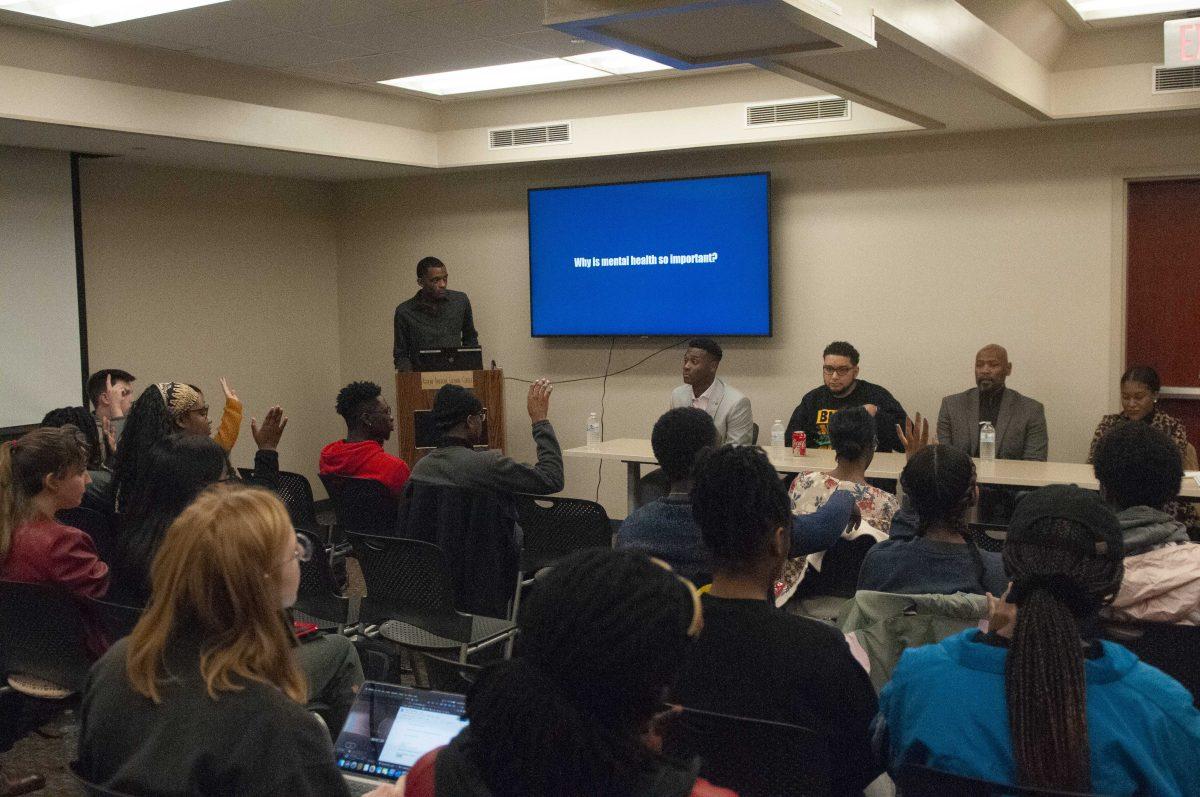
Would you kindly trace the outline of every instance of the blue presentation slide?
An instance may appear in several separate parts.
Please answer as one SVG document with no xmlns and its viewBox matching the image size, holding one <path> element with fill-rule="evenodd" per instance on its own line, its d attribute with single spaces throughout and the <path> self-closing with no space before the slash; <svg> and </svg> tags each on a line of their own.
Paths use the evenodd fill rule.
<svg viewBox="0 0 1200 797">
<path fill-rule="evenodd" d="M 760 174 L 529 190 L 532 335 L 537 336 L 572 335 L 770 335 L 770 310 L 768 202 L 768 174 Z"/>
</svg>

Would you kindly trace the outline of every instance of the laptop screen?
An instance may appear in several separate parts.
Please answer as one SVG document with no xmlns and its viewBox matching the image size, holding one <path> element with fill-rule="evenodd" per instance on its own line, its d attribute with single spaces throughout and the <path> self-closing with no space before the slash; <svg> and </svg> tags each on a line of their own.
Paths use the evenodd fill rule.
<svg viewBox="0 0 1200 797">
<path fill-rule="evenodd" d="M 468 724 L 463 718 L 464 698 L 460 695 L 373 682 L 366 682 L 362 687 L 337 739 L 335 750 L 338 766 L 346 771 L 375 777 L 395 779 L 406 773 L 422 755 L 447 743 Z"/>
</svg>

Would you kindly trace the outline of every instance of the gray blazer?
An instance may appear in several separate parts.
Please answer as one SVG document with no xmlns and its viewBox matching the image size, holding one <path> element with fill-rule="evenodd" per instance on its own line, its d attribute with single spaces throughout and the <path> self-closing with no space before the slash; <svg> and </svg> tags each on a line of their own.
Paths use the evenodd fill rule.
<svg viewBox="0 0 1200 797">
<path fill-rule="evenodd" d="M 1043 404 L 1006 387 L 998 412 L 996 434 L 996 459 L 1031 460 L 1046 461 L 1048 453 L 1048 434 Z M 942 401 L 938 416 L 937 437 L 940 443 L 954 446 L 976 458 L 979 453 L 979 391 L 977 387 L 960 393 L 945 397 Z"/>
<path fill-rule="evenodd" d="M 753 439 L 753 420 L 750 400 L 738 390 L 729 386 L 718 377 L 714 380 L 714 391 L 710 398 L 708 412 L 712 416 L 721 442 L 742 445 L 751 445 L 755 443 Z M 670 408 L 691 407 L 694 394 L 691 385 L 684 384 L 674 389 L 671 395 Z"/>
</svg>

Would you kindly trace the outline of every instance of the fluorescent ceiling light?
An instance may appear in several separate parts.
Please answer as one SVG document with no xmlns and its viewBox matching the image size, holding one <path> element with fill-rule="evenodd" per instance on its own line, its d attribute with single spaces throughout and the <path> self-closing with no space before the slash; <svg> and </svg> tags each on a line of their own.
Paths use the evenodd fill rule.
<svg viewBox="0 0 1200 797">
<path fill-rule="evenodd" d="M 0 0 L 0 9 L 94 27 L 218 3 L 226 0 Z"/>
<path fill-rule="evenodd" d="M 1187 11 L 1197 8 L 1198 4 L 1197 0 L 1067 0 L 1084 21 L 1089 21 L 1111 19 Z"/>
<path fill-rule="evenodd" d="M 565 60 L 602 70 L 611 74 L 630 74 L 670 69 L 670 66 L 619 50 L 604 50 L 573 56 L 569 56 Z"/>
<path fill-rule="evenodd" d="M 551 58 L 378 81 L 384 84 L 440 96 L 591 79 L 671 68 L 656 62 L 615 50 L 609 50 L 566 58 Z"/>
</svg>

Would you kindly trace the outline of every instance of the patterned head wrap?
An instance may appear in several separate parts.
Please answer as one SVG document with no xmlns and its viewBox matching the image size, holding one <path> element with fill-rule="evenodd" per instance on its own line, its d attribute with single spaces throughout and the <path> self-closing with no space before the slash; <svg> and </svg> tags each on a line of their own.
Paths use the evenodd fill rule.
<svg viewBox="0 0 1200 797">
<path fill-rule="evenodd" d="M 203 407 L 203 401 L 199 393 L 187 384 L 175 382 L 164 382 L 156 385 L 161 394 L 169 412 L 172 418 L 177 418 L 188 412 Z"/>
</svg>

